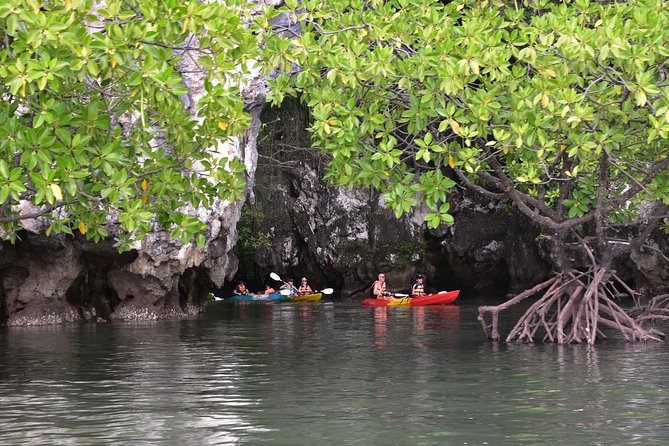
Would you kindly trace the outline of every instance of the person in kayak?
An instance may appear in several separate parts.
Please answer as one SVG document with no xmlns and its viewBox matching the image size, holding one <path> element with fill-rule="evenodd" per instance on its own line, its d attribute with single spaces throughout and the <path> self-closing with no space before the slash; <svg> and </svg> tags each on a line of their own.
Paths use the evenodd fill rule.
<svg viewBox="0 0 669 446">
<path fill-rule="evenodd" d="M 372 290 L 373 297 L 377 299 L 388 300 L 392 299 L 392 295 L 387 291 L 387 285 L 385 281 L 385 275 L 382 273 L 378 275 L 377 280 L 373 283 Z"/>
<path fill-rule="evenodd" d="M 243 281 L 240 280 L 237 285 L 233 292 L 236 295 L 248 295 L 250 294 L 246 286 Z"/>
<path fill-rule="evenodd" d="M 294 282 L 292 278 L 289 278 L 280 288 L 280 290 L 289 290 L 293 295 L 299 294 L 299 290 L 295 287 Z"/>
<path fill-rule="evenodd" d="M 302 277 L 300 287 L 298 288 L 298 292 L 300 296 L 304 296 L 306 295 L 313 294 L 313 291 L 309 285 L 307 279 L 304 277 Z"/>
<path fill-rule="evenodd" d="M 417 274 L 414 282 L 411 287 L 411 297 L 413 298 L 418 297 L 425 296 L 425 287 L 424 282 L 425 276 L 422 274 Z"/>
<path fill-rule="evenodd" d="M 268 284 L 267 285 L 266 283 L 265 288 L 263 293 L 269 295 L 267 294 L 272 294 L 276 292 L 276 290 Z"/>
</svg>

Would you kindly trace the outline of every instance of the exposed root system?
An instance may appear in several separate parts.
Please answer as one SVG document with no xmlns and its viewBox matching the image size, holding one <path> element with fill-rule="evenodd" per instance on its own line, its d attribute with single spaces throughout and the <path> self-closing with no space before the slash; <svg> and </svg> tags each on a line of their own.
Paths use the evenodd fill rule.
<svg viewBox="0 0 669 446">
<path fill-rule="evenodd" d="M 656 311 L 646 313 L 635 320 L 615 302 L 620 294 L 635 295 L 617 276 L 604 268 L 597 268 L 584 273 L 575 271 L 560 274 L 518 295 L 501 305 L 479 307 L 479 319 L 486 334 L 492 341 L 499 341 L 498 318 L 500 312 L 544 290 L 543 296 L 530 306 L 507 336 L 506 342 L 532 342 L 540 338 L 545 342 L 553 342 L 561 344 L 578 343 L 594 344 L 598 340 L 607 339 L 605 335 L 600 328 L 607 327 L 619 331 L 627 342 L 648 341 L 661 341 L 665 334 L 653 328 L 645 328 L 643 323 L 660 319 L 669 320 L 669 311 L 666 307 L 669 302 L 669 295 L 659 296 L 651 303 Z M 490 313 L 492 319 L 489 325 L 485 319 L 486 313 Z M 624 288 L 622 293 L 615 286 Z"/>
<path fill-rule="evenodd" d="M 645 328 L 650 332 L 658 335 L 664 337 L 664 333 L 655 328 L 656 322 L 669 322 L 669 294 L 665 294 L 654 297 L 650 300 L 647 306 L 641 308 L 639 313 L 635 319 L 637 323 Z"/>
</svg>

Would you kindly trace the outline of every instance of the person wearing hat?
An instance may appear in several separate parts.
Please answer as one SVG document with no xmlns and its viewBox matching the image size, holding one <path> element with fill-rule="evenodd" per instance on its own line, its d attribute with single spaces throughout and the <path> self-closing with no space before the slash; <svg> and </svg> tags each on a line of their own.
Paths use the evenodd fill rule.
<svg viewBox="0 0 669 446">
<path fill-rule="evenodd" d="M 279 288 L 282 290 L 288 290 L 294 295 L 298 294 L 298 290 L 295 286 L 293 282 L 294 282 L 292 278 L 290 278 Z"/>
<path fill-rule="evenodd" d="M 304 277 L 302 277 L 300 286 L 298 290 L 300 296 L 303 296 L 313 294 L 313 290 L 312 289 L 309 285 L 307 279 Z"/>
<path fill-rule="evenodd" d="M 426 277 L 422 274 L 417 274 L 414 282 L 411 287 L 411 296 L 412 298 L 416 297 L 420 297 L 425 295 L 425 290 L 424 279 Z"/>
</svg>

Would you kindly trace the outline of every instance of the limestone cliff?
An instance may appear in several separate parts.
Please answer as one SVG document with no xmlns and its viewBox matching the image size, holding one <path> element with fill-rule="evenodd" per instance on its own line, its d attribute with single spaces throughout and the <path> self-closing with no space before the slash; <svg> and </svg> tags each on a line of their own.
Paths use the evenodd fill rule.
<svg viewBox="0 0 669 446">
<path fill-rule="evenodd" d="M 110 238 L 106 242 L 95 244 L 78 235 L 49 237 L 45 235 L 48 223 L 39 218 L 25 221 L 17 243 L 0 242 L 0 323 L 11 325 L 36 325 L 85 320 L 124 320 L 178 318 L 191 316 L 201 312 L 211 287 L 220 287 L 237 271 L 237 259 L 232 252 L 237 239 L 236 225 L 244 202 L 227 203 L 219 200 L 209 209 L 183 208 L 188 214 L 195 215 L 208 225 L 204 248 L 171 239 L 165 231 L 156 229 L 132 248 L 131 252 L 119 253 L 114 242 L 119 229 L 114 216 L 110 214 Z M 231 143 L 222 144 L 217 149 L 222 155 L 238 157 L 246 166 L 247 194 L 252 190 L 257 159 L 255 145 L 260 123 L 260 113 L 265 101 L 265 81 L 258 77 L 249 80 L 243 89 L 246 110 L 251 116 L 251 126 L 242 137 Z M 203 80 L 197 69 L 189 64 L 196 64 L 196 57 L 185 57 L 181 67 L 186 74 L 185 83 L 189 92 L 183 96 L 185 107 L 195 114 L 197 102 L 203 93 Z M 130 115 L 119 121 L 120 126 L 131 126 L 136 124 Z M 30 213 L 32 208 L 26 204 L 24 213 Z M 160 134 L 153 143 L 160 144 Z"/>
<path fill-rule="evenodd" d="M 379 272 L 385 272 L 390 285 L 397 290 L 406 289 L 417 272 L 424 272 L 429 278 L 428 287 L 435 290 L 460 288 L 479 293 L 504 295 L 507 291 L 519 289 L 544 277 L 550 269 L 541 258 L 534 240 L 539 233 L 531 224 L 507 209 L 482 200 L 478 197 L 453 194 L 451 201 L 456 214 L 456 225 L 428 231 L 423 221 L 425 209 L 419 209 L 398 220 L 392 212 L 383 208 L 381 198 L 374 190 L 349 190 L 328 186 L 323 179 L 325 159 L 309 148 L 309 139 L 306 131 L 308 112 L 294 100 L 287 100 L 281 109 L 266 109 L 263 115 L 264 129 L 260 137 L 256 199 L 264 209 L 265 221 L 261 231 L 268 235 L 271 246 L 256 252 L 256 261 L 265 267 L 292 275 L 307 275 L 319 285 L 337 287 L 343 297 L 359 297 L 367 293 L 370 285 Z"/>
<path fill-rule="evenodd" d="M 406 290 L 416 272 L 428 275 L 428 289 L 437 290 L 460 288 L 464 296 L 482 296 L 503 299 L 506 294 L 519 292 L 542 281 L 551 271 L 550 257 L 546 251 L 539 228 L 507 203 L 495 203 L 459 188 L 449 197 L 456 224 L 429 231 L 423 222 L 424 210 L 419 209 L 398 220 L 382 206 L 381 198 L 372 190 L 347 190 L 330 186 L 323 179 L 327 158 L 310 148 L 308 133 L 304 130 L 308 125 L 308 111 L 296 100 L 286 100 L 280 109 L 265 109 L 262 118 L 264 125 L 258 144 L 259 156 L 256 194 L 258 205 L 263 208 L 265 219 L 260 231 L 267 235 L 272 246 L 256 251 L 256 262 L 266 268 L 294 277 L 306 275 L 318 286 L 334 286 L 343 298 L 359 298 L 367 293 L 378 272 L 385 272 L 389 283 L 395 290 Z M 618 260 L 616 267 L 619 274 L 640 290 L 661 290 L 666 282 L 668 267 L 662 258 L 667 246 L 666 238 L 657 232 L 649 243 L 658 248 L 635 250 L 630 258 Z"/>
</svg>

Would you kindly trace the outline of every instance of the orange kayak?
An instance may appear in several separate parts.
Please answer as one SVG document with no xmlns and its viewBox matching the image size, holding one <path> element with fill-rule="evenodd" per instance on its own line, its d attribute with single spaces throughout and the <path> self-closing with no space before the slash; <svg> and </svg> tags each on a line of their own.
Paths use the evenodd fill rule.
<svg viewBox="0 0 669 446">
<path fill-rule="evenodd" d="M 447 291 L 415 298 L 395 298 L 387 300 L 371 298 L 363 300 L 361 304 L 368 307 L 391 306 L 413 306 L 447 305 L 454 302 L 458 297 L 460 290 L 455 290 L 453 291 Z"/>
</svg>

